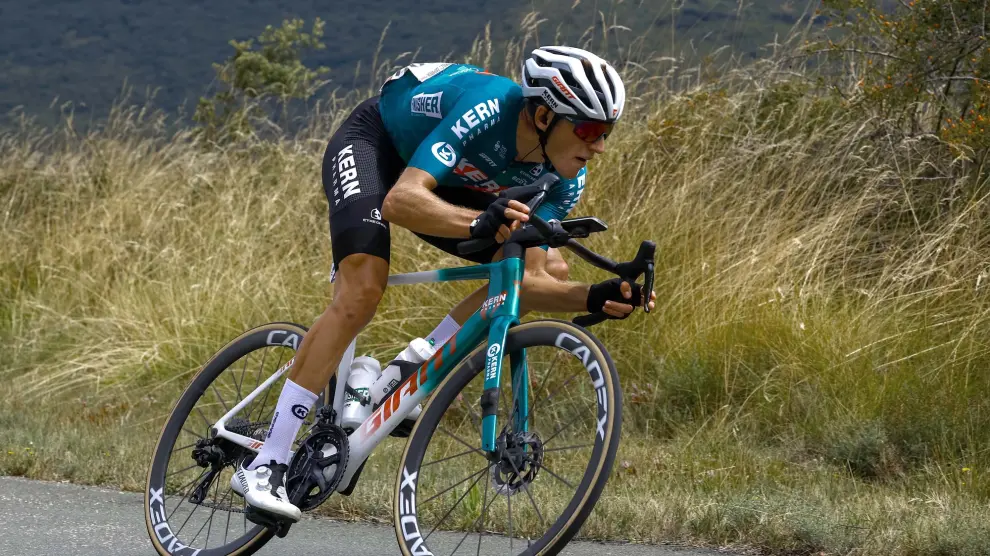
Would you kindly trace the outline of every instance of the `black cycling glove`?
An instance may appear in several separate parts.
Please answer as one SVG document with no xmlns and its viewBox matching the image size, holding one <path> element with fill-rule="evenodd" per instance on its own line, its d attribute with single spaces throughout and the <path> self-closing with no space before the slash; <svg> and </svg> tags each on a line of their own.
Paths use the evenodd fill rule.
<svg viewBox="0 0 990 556">
<path fill-rule="evenodd" d="M 624 298 L 621 291 L 621 284 L 626 281 L 620 278 L 613 278 L 591 286 L 589 292 L 587 300 L 587 308 L 588 312 L 594 314 L 602 311 L 606 301 L 615 301 L 620 303 L 632 305 L 634 308 L 642 306 L 642 285 L 633 282 L 629 282 L 632 289 L 632 297 L 629 299 Z M 611 319 L 618 319 L 621 317 L 607 316 Z"/>
<path fill-rule="evenodd" d="M 470 227 L 471 238 L 478 239 L 492 239 L 496 237 L 499 229 L 502 225 L 508 226 L 512 220 L 506 217 L 505 213 L 509 206 L 510 199 L 506 198 L 498 198 L 488 206 L 486 210 L 473 221 Z"/>
</svg>

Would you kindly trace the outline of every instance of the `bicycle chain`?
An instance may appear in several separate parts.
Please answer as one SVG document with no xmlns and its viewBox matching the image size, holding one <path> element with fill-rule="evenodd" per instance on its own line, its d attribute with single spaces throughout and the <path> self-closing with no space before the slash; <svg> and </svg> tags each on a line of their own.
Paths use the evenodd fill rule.
<svg viewBox="0 0 990 556">
<path fill-rule="evenodd" d="M 245 509 L 241 508 L 237 508 L 232 506 L 225 506 L 208 501 L 204 501 L 198 505 L 208 508 L 219 510 L 225 510 L 232 513 L 246 513 Z"/>
</svg>

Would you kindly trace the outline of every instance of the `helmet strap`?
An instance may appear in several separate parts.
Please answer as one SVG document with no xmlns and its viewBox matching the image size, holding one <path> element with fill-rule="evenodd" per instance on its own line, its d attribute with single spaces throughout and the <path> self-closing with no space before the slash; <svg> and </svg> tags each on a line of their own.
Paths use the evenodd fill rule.
<svg viewBox="0 0 990 556">
<path fill-rule="evenodd" d="M 552 117 L 545 130 L 541 130 L 537 129 L 539 140 L 539 144 L 544 160 L 544 166 L 547 171 L 553 171 L 553 165 L 546 151 L 546 146 L 548 138 L 554 127 L 559 120 L 558 115 L 554 112 Z"/>
</svg>

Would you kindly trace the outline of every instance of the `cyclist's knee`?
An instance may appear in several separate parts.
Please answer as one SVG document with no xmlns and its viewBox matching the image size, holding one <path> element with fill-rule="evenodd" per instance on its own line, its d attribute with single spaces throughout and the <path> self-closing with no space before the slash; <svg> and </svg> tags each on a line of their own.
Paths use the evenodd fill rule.
<svg viewBox="0 0 990 556">
<path fill-rule="evenodd" d="M 345 258 L 340 264 L 335 277 L 333 301 L 331 306 L 341 312 L 344 317 L 357 323 L 364 324 L 371 320 L 384 293 L 388 277 L 388 263 L 380 257 L 362 254 L 354 254 Z"/>
</svg>

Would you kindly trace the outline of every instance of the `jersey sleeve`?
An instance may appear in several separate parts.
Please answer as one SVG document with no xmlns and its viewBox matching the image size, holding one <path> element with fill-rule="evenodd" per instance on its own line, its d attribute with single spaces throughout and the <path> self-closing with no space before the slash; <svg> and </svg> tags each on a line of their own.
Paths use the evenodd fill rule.
<svg viewBox="0 0 990 556">
<path fill-rule="evenodd" d="M 473 143 L 501 120 L 501 111 L 506 105 L 505 98 L 483 91 L 463 91 L 445 113 L 443 118 L 419 145 L 409 161 L 408 166 L 423 170 L 431 174 L 439 184 L 443 184 L 454 171 L 461 159 L 469 152 L 474 152 Z"/>
</svg>

